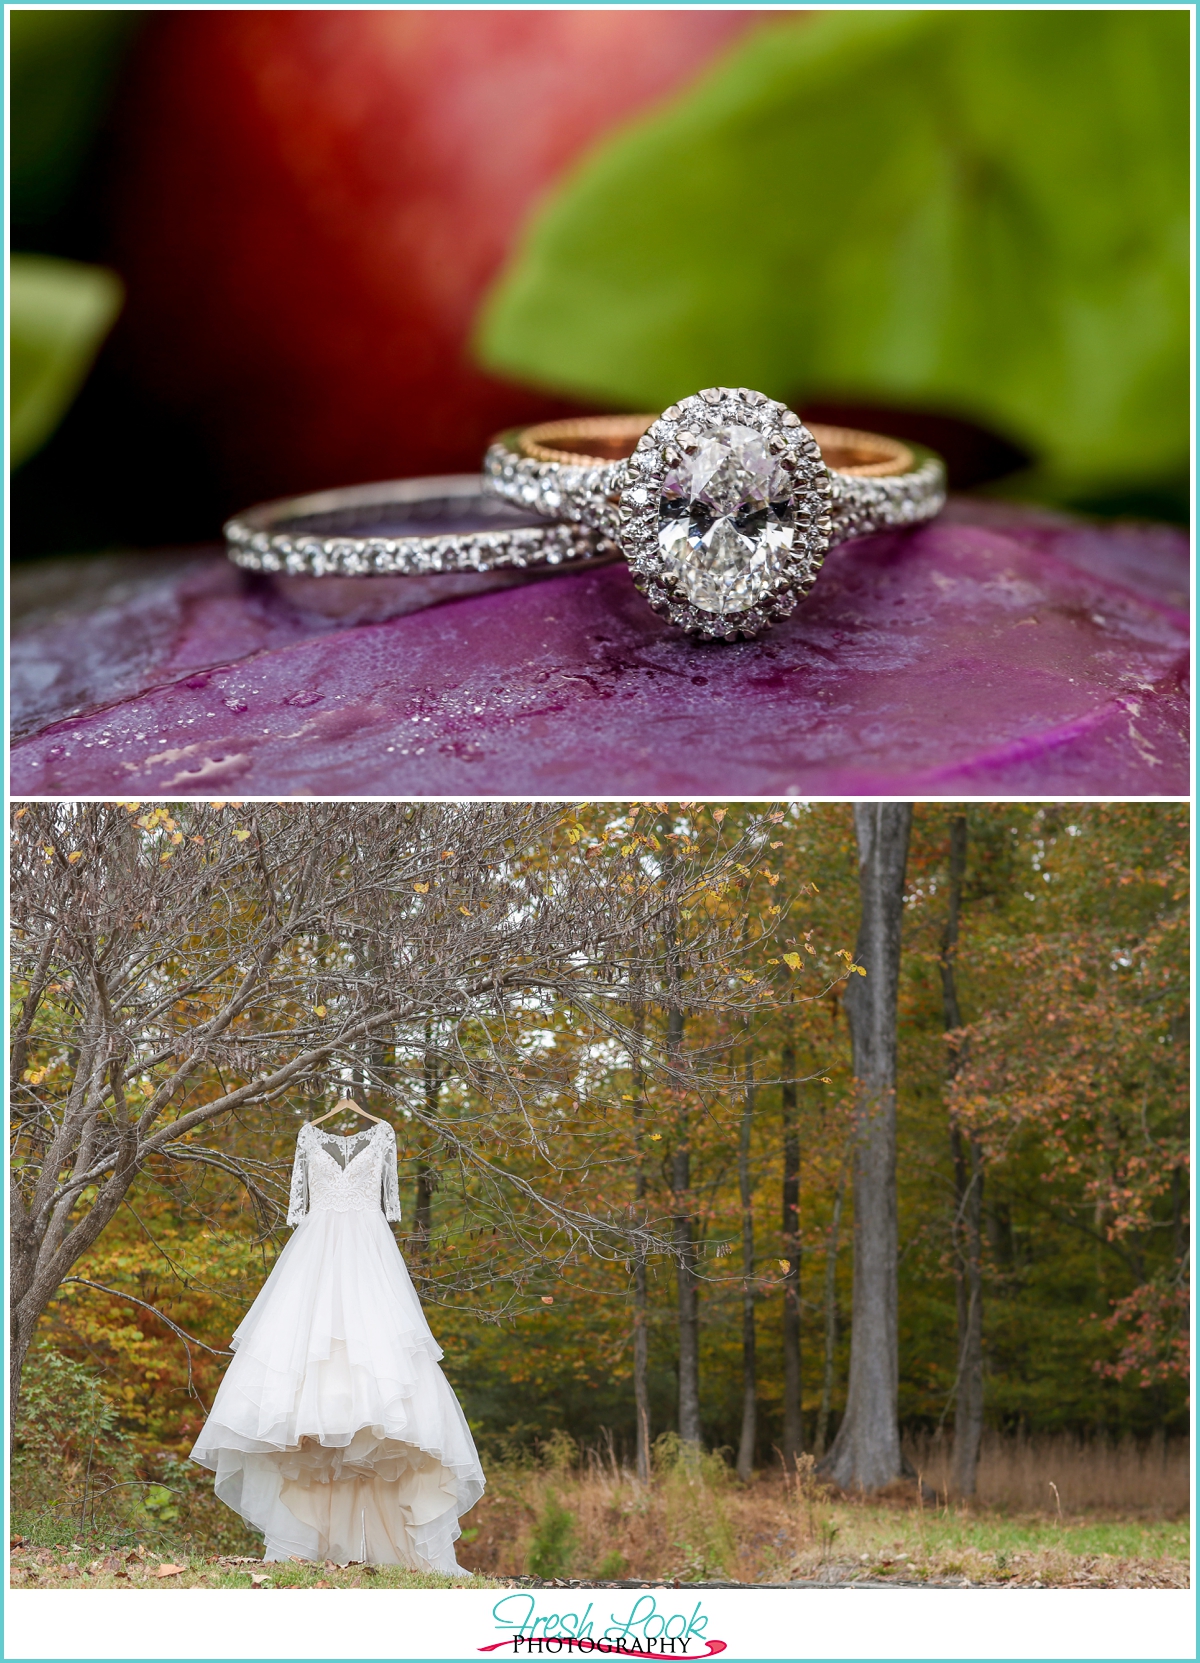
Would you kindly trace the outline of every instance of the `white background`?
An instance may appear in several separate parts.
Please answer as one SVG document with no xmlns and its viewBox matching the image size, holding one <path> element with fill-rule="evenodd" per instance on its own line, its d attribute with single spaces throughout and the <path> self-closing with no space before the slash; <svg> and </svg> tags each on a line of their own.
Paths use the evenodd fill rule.
<svg viewBox="0 0 1200 1663">
<path fill-rule="evenodd" d="M 723 1659 L 1195 1658 L 1195 1601 L 1191 1590 L 953 1589 L 654 1590 L 662 1611 L 691 1610 L 699 1598 L 709 1619 L 707 1636 L 727 1641 Z M 6 1659 L 477 1659 L 508 1658 L 511 1649 L 484 1653 L 477 1649 L 501 1637 L 491 1615 L 501 1590 L 13 1590 L 5 1598 Z M 598 1634 L 612 1609 L 626 1609 L 637 1591 L 537 1590 L 539 1610 L 596 1608 Z"/>
</svg>

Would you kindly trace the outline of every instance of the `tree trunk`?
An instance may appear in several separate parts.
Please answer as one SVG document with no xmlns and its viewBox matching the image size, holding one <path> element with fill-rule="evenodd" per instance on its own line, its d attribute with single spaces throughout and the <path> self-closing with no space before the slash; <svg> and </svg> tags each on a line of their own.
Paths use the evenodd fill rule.
<svg viewBox="0 0 1200 1663">
<path fill-rule="evenodd" d="M 959 1342 L 952 1484 L 957 1493 L 967 1498 L 975 1494 L 978 1461 L 983 1429 L 984 1401 L 982 1338 L 981 1211 L 983 1180 L 981 1152 L 978 1140 L 964 1137 L 956 1125 L 951 1132 L 955 1171 L 957 1223 L 957 1301 Z"/>
<path fill-rule="evenodd" d="M 954 1445 L 952 1487 L 963 1497 L 974 1496 L 983 1424 L 984 1399 L 982 1341 L 982 1275 L 981 1254 L 983 1177 L 981 1148 L 977 1139 L 966 1134 L 952 1117 L 950 1131 L 955 1191 L 954 1241 L 958 1328 Z M 950 1034 L 962 1026 L 956 979 L 956 959 L 967 846 L 966 814 L 956 814 L 951 821 L 948 906 L 940 959 L 945 1029 Z M 949 1077 L 951 1081 L 961 1064 L 961 1053 L 954 1047 L 949 1052 Z"/>
<path fill-rule="evenodd" d="M 648 1383 L 647 1272 L 645 1249 L 639 1245 L 635 1262 L 635 1297 L 633 1339 L 633 1366 L 636 1426 L 636 1464 L 639 1481 L 648 1484 L 651 1473 L 651 1448 Z M 644 1102 L 644 1069 L 640 1043 L 644 1030 L 644 1004 L 639 1001 L 635 1013 L 635 1030 L 639 1043 L 633 1059 L 633 1107 L 635 1154 L 635 1201 L 639 1217 L 644 1223 L 646 1183 L 642 1137 L 642 1121 Z"/>
<path fill-rule="evenodd" d="M 416 1167 L 416 1188 L 414 1218 L 414 1254 L 422 1260 L 427 1257 L 431 1235 L 432 1221 L 432 1196 L 437 1186 L 436 1173 L 423 1157 L 418 1159 Z M 430 1026 L 426 1025 L 426 1046 L 423 1069 L 425 1106 L 427 1115 L 432 1119 L 437 1113 L 442 1082 L 442 1077 L 436 1053 L 432 1047 Z"/>
<path fill-rule="evenodd" d="M 23 1367 L 36 1325 L 36 1316 L 32 1322 L 21 1322 L 14 1313 L 10 1323 L 10 1443 L 17 1424 Z"/>
<path fill-rule="evenodd" d="M 755 1102 L 755 1089 L 752 1049 L 746 1047 L 745 1084 L 739 1143 L 738 1172 L 742 1219 L 743 1408 L 742 1423 L 736 1468 L 739 1479 L 747 1483 L 752 1479 L 755 1453 L 757 1410 L 755 1304 L 755 1251 L 750 1162 L 751 1142 Z"/>
<path fill-rule="evenodd" d="M 634 1374 L 637 1452 L 637 1475 L 641 1482 L 648 1483 L 651 1475 L 651 1444 L 649 1410 L 648 1381 L 647 1282 L 645 1253 L 639 1249 L 635 1271 Z"/>
<path fill-rule="evenodd" d="M 814 1450 L 815 1458 L 820 1461 L 825 1452 L 831 1406 L 837 1336 L 836 1272 L 841 1214 L 845 1190 L 847 1165 L 844 1160 L 839 1176 L 826 1252 L 824 1301 L 824 1350 L 822 1388 Z"/>
<path fill-rule="evenodd" d="M 801 1371 L 799 1197 L 799 1146 L 797 1122 L 796 1059 L 794 1046 L 789 1041 L 782 1050 L 781 1114 L 783 1126 L 782 1231 L 783 1253 L 788 1262 L 783 1297 L 784 1419 L 782 1452 L 785 1468 L 793 1471 L 803 1448 Z"/>
<path fill-rule="evenodd" d="M 852 975 L 844 998 L 851 1029 L 856 1095 L 854 1170 L 854 1263 L 851 1349 L 846 1411 L 823 1469 L 842 1489 L 871 1491 L 895 1480 L 902 1472 L 897 1408 L 898 1370 L 896 1159 L 896 1019 L 905 869 L 912 816 L 911 803 L 857 803 L 854 810 L 859 853 L 861 920 L 855 955 L 866 976 Z"/>
<path fill-rule="evenodd" d="M 668 993 L 666 1052 L 675 1076 L 676 1108 L 675 1137 L 670 1176 L 673 1211 L 672 1236 L 676 1262 L 679 1359 L 678 1368 L 678 1433 L 683 1442 L 699 1446 L 701 1439 L 696 1253 L 690 1179 L 690 1119 L 686 1095 L 677 1078 L 681 1070 L 684 1019 L 680 1001 L 681 972 L 674 914 L 669 914 L 664 934 L 665 976 Z M 674 859 L 667 816 L 659 823 L 664 847 L 664 870 L 669 871 Z"/>
<path fill-rule="evenodd" d="M 673 1233 L 677 1266 L 679 1357 L 678 1431 L 683 1442 L 699 1445 L 701 1438 L 698 1339 L 698 1309 L 695 1242 L 690 1192 L 690 1125 L 686 1097 L 680 1091 L 676 1122 L 676 1141 L 671 1167 L 674 1214 Z M 676 1004 L 668 1010 L 668 1048 L 677 1057 L 682 1042 L 683 1014 Z"/>
</svg>

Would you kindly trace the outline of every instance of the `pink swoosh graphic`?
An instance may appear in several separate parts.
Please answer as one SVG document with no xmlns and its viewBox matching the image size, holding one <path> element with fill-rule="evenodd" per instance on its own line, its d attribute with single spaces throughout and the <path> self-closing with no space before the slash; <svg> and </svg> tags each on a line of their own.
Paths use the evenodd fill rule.
<svg viewBox="0 0 1200 1663">
<path fill-rule="evenodd" d="M 605 1655 L 623 1657 L 656 1659 L 657 1663 L 673 1654 L 644 1650 L 628 1646 L 619 1647 L 615 1642 L 593 1641 L 587 1649 Z M 707 1649 L 703 1656 L 712 1657 L 727 1649 L 727 1643 L 717 1639 L 709 1639 L 704 1642 Z M 539 1643 L 549 1639 L 559 1641 L 569 1647 L 582 1646 L 581 1641 L 569 1636 L 537 1636 Z M 480 1652 L 491 1652 L 510 1645 L 516 1646 L 518 1642 L 515 1636 L 512 1640 L 498 1642 L 477 1648 Z"/>
</svg>

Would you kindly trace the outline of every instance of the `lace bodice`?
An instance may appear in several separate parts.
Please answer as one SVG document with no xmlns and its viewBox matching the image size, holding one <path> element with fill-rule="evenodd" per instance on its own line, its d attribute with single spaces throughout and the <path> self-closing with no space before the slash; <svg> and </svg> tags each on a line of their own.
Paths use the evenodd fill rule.
<svg viewBox="0 0 1200 1663">
<path fill-rule="evenodd" d="M 373 1212 L 381 1208 L 388 1222 L 400 1222 L 401 1214 L 398 1190 L 396 1137 L 392 1126 L 381 1121 L 367 1130 L 344 1137 L 324 1131 L 309 1123 L 301 1126 L 297 1139 L 287 1223 L 297 1226 L 310 1211 Z"/>
</svg>

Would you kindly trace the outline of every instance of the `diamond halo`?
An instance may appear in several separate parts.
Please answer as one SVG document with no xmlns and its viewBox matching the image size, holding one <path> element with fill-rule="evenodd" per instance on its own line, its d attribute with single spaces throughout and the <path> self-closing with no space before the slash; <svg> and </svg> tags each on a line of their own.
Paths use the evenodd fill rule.
<svg viewBox="0 0 1200 1663">
<path fill-rule="evenodd" d="M 812 586 L 830 542 L 832 485 L 818 446 L 799 418 L 784 405 L 749 389 L 710 388 L 662 411 L 613 477 L 616 534 L 639 589 L 659 614 L 700 639 L 750 638 L 791 612 Z"/>
</svg>

